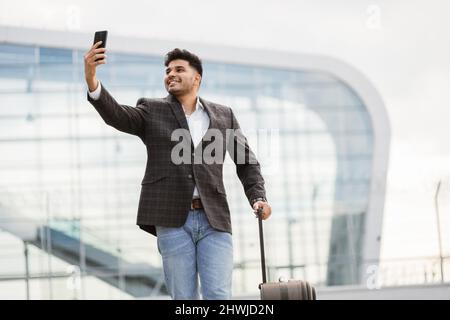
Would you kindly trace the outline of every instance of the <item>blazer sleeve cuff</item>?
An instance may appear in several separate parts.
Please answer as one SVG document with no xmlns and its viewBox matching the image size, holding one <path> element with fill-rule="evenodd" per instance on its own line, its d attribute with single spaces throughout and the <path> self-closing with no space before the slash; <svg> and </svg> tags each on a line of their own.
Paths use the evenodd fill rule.
<svg viewBox="0 0 450 320">
<path fill-rule="evenodd" d="M 258 201 L 268 202 L 266 201 L 268 200 L 264 197 L 256 197 L 258 198 L 253 198 L 250 202 L 250 203 L 253 208 L 254 203 Z"/>
<path fill-rule="evenodd" d="M 90 92 L 88 88 L 88 93 L 89 97 L 93 100 L 98 100 L 100 98 L 101 90 L 101 84 L 99 80 L 98 79 L 98 84 L 96 89 L 94 91 Z"/>
</svg>

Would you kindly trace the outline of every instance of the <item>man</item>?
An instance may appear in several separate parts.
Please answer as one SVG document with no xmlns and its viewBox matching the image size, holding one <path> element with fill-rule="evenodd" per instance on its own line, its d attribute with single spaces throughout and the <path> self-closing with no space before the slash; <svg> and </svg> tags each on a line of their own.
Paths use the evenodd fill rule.
<svg viewBox="0 0 450 320">
<path fill-rule="evenodd" d="M 259 164 L 248 145 L 231 108 L 207 101 L 197 96 L 203 73 L 201 60 L 195 55 L 186 50 L 174 49 L 165 56 L 166 73 L 164 83 L 169 95 L 162 99 L 139 98 L 135 107 L 118 104 L 96 77 L 96 67 L 106 63 L 106 49 L 98 48 L 100 41 L 91 47 L 84 57 L 86 82 L 89 90 L 87 98 L 107 124 L 121 131 L 138 136 L 146 146 L 148 159 L 140 196 L 137 223 L 141 228 L 157 237 L 158 250 L 162 257 L 166 286 L 173 299 L 199 299 L 198 276 L 203 299 L 231 299 L 233 253 L 231 219 L 222 178 L 223 161 L 227 150 L 235 163 L 237 174 L 243 185 L 245 193 L 255 214 L 260 207 L 262 219 L 267 219 L 271 214 L 271 208 L 266 199 L 264 183 Z M 199 162 L 197 156 L 206 153 L 211 144 L 216 145 L 211 154 L 222 161 L 207 161 L 202 156 Z M 184 138 L 181 143 L 184 161 L 180 162 L 178 149 L 181 144 L 173 137 Z"/>
</svg>

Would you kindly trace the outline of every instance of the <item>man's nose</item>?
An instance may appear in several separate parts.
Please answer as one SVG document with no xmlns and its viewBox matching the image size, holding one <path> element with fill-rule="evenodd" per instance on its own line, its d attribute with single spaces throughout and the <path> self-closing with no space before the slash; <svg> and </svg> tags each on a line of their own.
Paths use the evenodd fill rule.
<svg viewBox="0 0 450 320">
<path fill-rule="evenodd" d="M 175 72 L 175 70 L 171 70 L 167 75 L 169 79 L 174 78 Z"/>
</svg>

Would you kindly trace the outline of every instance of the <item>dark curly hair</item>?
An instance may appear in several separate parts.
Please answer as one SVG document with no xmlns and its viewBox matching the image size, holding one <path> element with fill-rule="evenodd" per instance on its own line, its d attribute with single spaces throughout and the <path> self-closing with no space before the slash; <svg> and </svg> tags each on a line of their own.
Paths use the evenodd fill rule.
<svg viewBox="0 0 450 320">
<path fill-rule="evenodd" d="M 202 76 L 203 71 L 201 59 L 196 55 L 184 49 L 183 49 L 176 48 L 166 54 L 164 64 L 167 67 L 171 61 L 178 59 L 184 60 L 189 62 L 189 65 L 196 69 L 198 73 Z"/>
</svg>

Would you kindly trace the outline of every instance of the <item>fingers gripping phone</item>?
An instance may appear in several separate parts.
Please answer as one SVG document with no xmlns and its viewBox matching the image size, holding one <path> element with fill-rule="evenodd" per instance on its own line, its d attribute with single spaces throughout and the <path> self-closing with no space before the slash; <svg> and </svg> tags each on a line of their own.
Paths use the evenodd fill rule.
<svg viewBox="0 0 450 320">
<path fill-rule="evenodd" d="M 108 31 L 104 30 L 105 31 L 96 31 L 94 37 L 94 44 L 98 42 L 98 41 L 102 41 L 102 42 L 98 48 L 104 48 L 106 47 L 106 43 L 107 39 Z M 101 58 L 97 59 L 94 61 L 102 60 L 100 59 Z"/>
</svg>

